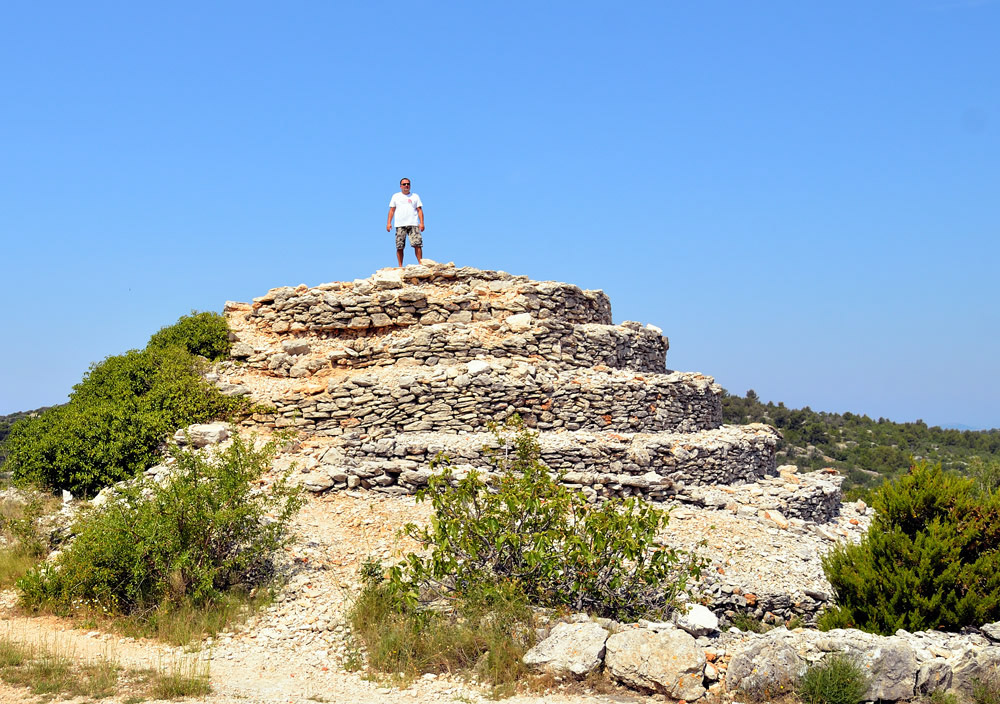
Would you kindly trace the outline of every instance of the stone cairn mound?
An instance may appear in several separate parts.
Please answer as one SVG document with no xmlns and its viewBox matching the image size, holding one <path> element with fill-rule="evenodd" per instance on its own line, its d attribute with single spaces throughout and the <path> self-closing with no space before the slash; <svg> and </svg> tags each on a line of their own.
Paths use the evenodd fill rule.
<svg viewBox="0 0 1000 704">
<path fill-rule="evenodd" d="M 720 387 L 704 374 L 666 370 L 667 339 L 659 328 L 630 321 L 613 325 L 609 298 L 602 292 L 555 282 L 540 282 L 502 272 L 426 262 L 422 265 L 381 270 L 364 280 L 272 289 L 249 304 L 228 302 L 225 310 L 235 338 L 230 361 L 223 364 L 218 382 L 226 393 L 244 394 L 275 411 L 255 416 L 253 423 L 301 431 L 322 448 L 300 468 L 310 491 L 361 489 L 393 494 L 412 494 L 427 483 L 430 461 L 440 452 L 450 456 L 455 473 L 488 467 L 482 448 L 495 442 L 486 425 L 518 413 L 538 433 L 544 463 L 592 500 L 632 495 L 709 506 L 737 501 L 755 512 L 757 504 L 796 519 L 823 522 L 840 510 L 839 479 L 823 472 L 776 477 L 777 431 L 766 425 L 723 426 Z"/>
</svg>

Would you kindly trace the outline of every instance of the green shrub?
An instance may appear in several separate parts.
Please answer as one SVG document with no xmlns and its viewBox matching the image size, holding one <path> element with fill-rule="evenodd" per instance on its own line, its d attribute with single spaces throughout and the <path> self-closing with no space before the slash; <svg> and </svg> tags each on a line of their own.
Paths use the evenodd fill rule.
<svg viewBox="0 0 1000 704">
<path fill-rule="evenodd" d="M 654 545 L 659 530 L 667 524 L 668 514 L 636 499 L 608 501 L 596 505 L 588 503 L 582 494 L 559 484 L 542 463 L 536 437 L 517 418 L 502 429 L 495 429 L 502 449 L 491 456 L 496 479 L 490 482 L 475 470 L 458 480 L 448 468 L 430 478 L 428 487 L 418 494 L 419 500 L 430 500 L 435 512 L 430 527 L 406 526 L 407 533 L 430 550 L 427 557 L 411 554 L 392 570 L 392 582 L 412 605 L 419 600 L 421 589 L 432 588 L 462 594 L 475 586 L 508 582 L 516 584 L 530 600 L 541 605 L 562 606 L 621 619 L 657 614 L 671 607 L 687 586 L 688 580 L 700 574 L 700 561 L 682 552 Z"/>
<path fill-rule="evenodd" d="M 276 448 L 273 442 L 258 450 L 237 436 L 231 446 L 208 457 L 192 450 L 174 449 L 175 464 L 169 479 L 161 484 L 147 477 L 119 487 L 107 503 L 82 517 L 75 528 L 76 538 L 54 563 L 41 566 L 17 582 L 25 605 L 66 613 L 80 601 L 108 614 L 131 614 L 163 605 L 207 606 L 232 589 L 250 590 L 267 582 L 272 576 L 272 555 L 289 541 L 288 522 L 301 503 L 297 492 L 282 478 L 263 493 L 254 486 L 266 469 Z"/>
<path fill-rule="evenodd" d="M 1000 619 L 1000 495 L 979 493 L 973 480 L 942 472 L 940 465 L 918 463 L 903 477 L 880 488 L 872 499 L 876 514 L 869 530 L 859 545 L 840 545 L 823 558 L 824 570 L 837 595 L 838 609 L 825 614 L 822 626 L 850 626 L 888 635 L 901 628 L 911 631 L 939 629 L 957 630 L 963 626 L 975 626 Z"/>
<path fill-rule="evenodd" d="M 190 315 L 181 317 L 177 323 L 163 328 L 152 336 L 147 345 L 147 349 L 161 349 L 174 346 L 183 348 L 192 354 L 202 356 L 214 361 L 223 357 L 230 351 L 229 328 L 224 316 L 217 313 L 192 311 Z"/>
<path fill-rule="evenodd" d="M 173 348 L 128 352 L 94 365 L 74 389 L 67 404 L 49 409 L 37 417 L 20 419 L 12 428 L 6 442 L 8 468 L 17 483 L 42 485 L 91 495 L 104 486 L 134 476 L 157 462 L 160 447 L 166 436 L 181 427 L 234 413 L 246 406 L 245 400 L 225 397 L 201 376 L 203 362 L 182 349 Z"/>
<path fill-rule="evenodd" d="M 851 658 L 842 654 L 832 654 L 808 668 L 799 686 L 799 695 L 806 704 L 857 704 L 862 701 L 869 684 L 866 676 L 861 667 Z"/>
</svg>

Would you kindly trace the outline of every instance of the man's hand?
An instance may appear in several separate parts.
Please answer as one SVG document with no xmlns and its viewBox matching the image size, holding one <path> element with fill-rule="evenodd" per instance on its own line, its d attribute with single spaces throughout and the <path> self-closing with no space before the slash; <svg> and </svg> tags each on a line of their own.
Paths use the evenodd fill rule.
<svg viewBox="0 0 1000 704">
<path fill-rule="evenodd" d="M 422 222 L 419 226 L 420 231 L 423 232 L 425 229 L 424 225 Z"/>
<path fill-rule="evenodd" d="M 387 224 L 386 229 L 387 232 L 391 232 L 391 225 L 389 224 Z"/>
</svg>

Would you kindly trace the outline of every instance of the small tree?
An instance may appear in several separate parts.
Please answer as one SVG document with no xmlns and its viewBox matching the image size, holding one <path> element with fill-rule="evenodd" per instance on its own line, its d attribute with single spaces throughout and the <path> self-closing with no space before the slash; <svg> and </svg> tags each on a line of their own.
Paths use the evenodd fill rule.
<svg viewBox="0 0 1000 704">
<path fill-rule="evenodd" d="M 500 449 L 492 453 L 493 479 L 474 471 L 457 479 L 444 459 L 442 472 L 431 477 L 428 487 L 417 495 L 420 500 L 430 500 L 435 512 L 429 528 L 407 525 L 406 532 L 431 551 L 427 558 L 413 553 L 391 571 L 391 581 L 404 597 L 415 603 L 424 587 L 436 592 L 461 594 L 485 584 L 515 584 L 535 603 L 552 606 L 562 605 L 616 618 L 630 618 L 662 612 L 672 606 L 693 577 L 700 575 L 701 562 L 692 556 L 654 543 L 659 530 L 667 524 L 668 514 L 634 498 L 590 504 L 581 493 L 561 485 L 542 463 L 536 437 L 516 418 L 503 428 L 494 428 Z"/>
<path fill-rule="evenodd" d="M 195 355 L 201 356 L 214 360 L 224 357 L 230 349 L 229 328 L 224 316 L 213 312 L 193 312 L 189 315 L 183 316 L 175 324 L 162 328 L 150 338 L 146 349 L 166 348 L 173 346 L 180 347 Z"/>
<path fill-rule="evenodd" d="M 148 348 L 109 357 L 93 366 L 74 388 L 67 404 L 48 409 L 36 417 L 24 417 L 13 425 L 4 445 L 7 455 L 6 466 L 18 483 L 39 485 L 91 495 L 106 485 L 134 476 L 157 462 L 162 441 L 180 427 L 238 413 L 248 405 L 244 399 L 225 397 L 201 376 L 207 364 L 182 345 L 155 346 L 151 343 Z M 183 326 L 179 323 L 161 332 Z"/>
<path fill-rule="evenodd" d="M 840 545 L 823 558 L 824 570 L 838 596 L 838 608 L 826 614 L 820 624 L 827 627 L 851 626 L 888 635 L 901 628 L 912 631 L 937 629 L 956 630 L 962 626 L 979 625 L 1000 619 L 1000 495 L 983 495 L 976 491 L 975 481 L 943 472 L 940 466 L 921 462 L 911 467 L 908 474 L 880 488 L 874 495 L 875 518 L 860 545 Z"/>
</svg>

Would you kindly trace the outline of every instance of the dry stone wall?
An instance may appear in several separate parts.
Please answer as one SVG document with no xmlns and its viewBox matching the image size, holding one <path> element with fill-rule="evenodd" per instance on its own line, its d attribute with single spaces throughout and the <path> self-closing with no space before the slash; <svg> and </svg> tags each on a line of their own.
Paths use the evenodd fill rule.
<svg viewBox="0 0 1000 704">
<path fill-rule="evenodd" d="M 721 388 L 700 374 L 679 373 L 643 376 L 624 372 L 604 373 L 587 370 L 560 372 L 523 363 L 504 364 L 473 360 L 466 364 L 438 365 L 426 371 L 384 375 L 370 373 L 331 377 L 324 392 L 312 395 L 289 394 L 274 400 L 277 427 L 293 427 L 322 435 L 337 436 L 354 428 L 374 434 L 426 431 L 449 432 L 470 432 L 484 428 L 487 422 L 517 413 L 538 430 L 610 430 L 626 432 L 691 432 L 718 427 L 721 423 Z"/>
<path fill-rule="evenodd" d="M 228 394 L 245 391 L 274 410 L 255 421 L 328 439 L 335 444 L 306 483 L 315 491 L 358 487 L 390 493 L 412 493 L 426 483 L 429 462 L 440 450 L 454 454 L 459 471 L 487 466 L 481 449 L 488 423 L 518 414 L 540 434 L 544 463 L 591 498 L 637 495 L 697 502 L 692 487 L 756 483 L 774 472 L 778 432 L 764 426 L 722 427 L 721 388 L 709 377 L 696 373 L 666 371 L 667 339 L 657 327 L 631 322 L 613 325 L 607 295 L 558 282 L 540 282 L 505 273 L 433 264 L 380 271 L 369 279 L 275 289 L 247 304 L 226 305 L 235 334 L 232 359 L 218 381 Z M 820 518 L 827 510 L 813 485 L 783 497 L 779 505 L 790 517 Z"/>
<path fill-rule="evenodd" d="M 274 333 L 340 333 L 346 331 L 365 331 L 449 322 L 466 323 L 502 319 L 526 312 L 539 319 L 552 317 L 573 323 L 611 323 L 610 301 L 602 291 L 584 291 L 574 285 L 551 282 L 537 282 L 503 273 L 476 270 L 418 266 L 381 272 L 371 279 L 350 283 L 332 283 L 313 288 L 302 287 L 273 289 L 264 296 L 254 299 L 252 318 L 267 325 Z"/>
<path fill-rule="evenodd" d="M 699 482 L 676 497 L 683 502 L 699 506 L 732 509 L 745 515 L 757 515 L 763 512 L 777 511 L 779 516 L 785 519 L 794 518 L 821 523 L 829 521 L 841 511 L 841 485 L 844 478 L 834 470 L 822 470 L 802 474 L 798 474 L 793 464 L 779 470 L 779 476 L 762 478 L 753 484 L 742 484 L 738 481 L 718 482 Z"/>
<path fill-rule="evenodd" d="M 356 369 L 416 362 L 429 367 L 442 362 L 464 362 L 485 357 L 523 361 L 545 361 L 551 365 L 588 368 L 602 365 L 612 368 L 661 373 L 665 367 L 668 341 L 657 328 L 627 322 L 620 326 L 591 323 L 578 325 L 554 318 L 535 320 L 528 314 L 517 314 L 502 322 L 476 323 L 440 323 L 410 330 L 404 329 L 380 335 L 362 335 L 344 340 L 342 345 L 314 344 L 293 338 L 284 340 L 279 348 L 270 346 L 257 349 L 245 344 L 235 346 L 231 355 L 253 368 L 268 371 L 278 376 L 308 377 L 324 369 L 343 367 Z"/>
<path fill-rule="evenodd" d="M 768 460 L 773 459 L 777 436 L 768 426 L 757 425 L 691 434 L 622 435 L 579 432 L 541 435 L 541 460 L 568 485 L 598 497 L 641 495 L 651 499 L 659 499 L 674 494 L 686 485 L 717 481 L 726 483 L 756 481 Z M 402 486 L 409 494 L 427 483 L 429 462 L 440 454 L 447 456 L 458 469 L 474 468 L 483 472 L 491 467 L 489 451 L 503 452 L 504 447 L 489 433 L 479 433 L 451 436 L 435 433 L 408 433 L 379 439 L 353 438 L 345 442 L 344 459 L 355 466 L 345 468 L 346 473 L 359 477 L 361 486 Z"/>
</svg>

